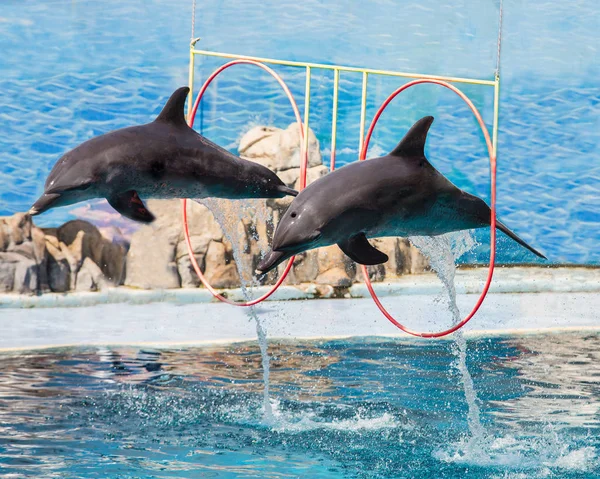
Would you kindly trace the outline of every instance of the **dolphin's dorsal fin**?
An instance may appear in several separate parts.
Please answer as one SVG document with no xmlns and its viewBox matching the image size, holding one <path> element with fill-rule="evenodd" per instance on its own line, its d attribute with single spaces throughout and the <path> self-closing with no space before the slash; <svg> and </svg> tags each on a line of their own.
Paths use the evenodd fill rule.
<svg viewBox="0 0 600 479">
<path fill-rule="evenodd" d="M 427 116 L 422 118 L 415 123 L 396 147 L 389 155 L 399 157 L 425 157 L 424 149 L 428 131 L 434 119 L 432 116 Z"/>
<path fill-rule="evenodd" d="M 159 121 L 171 123 L 177 125 L 182 125 L 187 124 L 185 119 L 184 110 L 185 101 L 189 92 L 189 87 L 181 87 L 174 92 L 169 99 L 155 121 Z"/>
</svg>

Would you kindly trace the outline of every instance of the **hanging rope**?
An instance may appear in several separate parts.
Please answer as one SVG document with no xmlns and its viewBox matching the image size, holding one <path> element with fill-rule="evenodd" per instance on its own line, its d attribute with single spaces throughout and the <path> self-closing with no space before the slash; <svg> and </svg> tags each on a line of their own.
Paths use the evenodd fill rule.
<svg viewBox="0 0 600 479">
<path fill-rule="evenodd" d="M 496 63 L 495 78 L 498 79 L 500 74 L 500 69 L 501 47 L 502 36 L 503 16 L 503 0 L 500 0 L 499 9 L 498 35 L 497 40 L 497 54 Z"/>
<path fill-rule="evenodd" d="M 196 8 L 196 0 L 192 0 L 192 15 L 191 34 L 191 40 L 192 42 L 195 38 L 195 28 Z"/>
</svg>

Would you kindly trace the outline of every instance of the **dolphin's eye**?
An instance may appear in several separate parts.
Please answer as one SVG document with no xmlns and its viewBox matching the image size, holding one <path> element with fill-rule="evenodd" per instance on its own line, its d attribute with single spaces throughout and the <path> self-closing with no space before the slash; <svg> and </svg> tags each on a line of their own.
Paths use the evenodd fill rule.
<svg viewBox="0 0 600 479">
<path fill-rule="evenodd" d="M 291 215 L 292 218 L 294 218 L 298 215 L 297 214 L 296 212 L 292 212 Z"/>
</svg>

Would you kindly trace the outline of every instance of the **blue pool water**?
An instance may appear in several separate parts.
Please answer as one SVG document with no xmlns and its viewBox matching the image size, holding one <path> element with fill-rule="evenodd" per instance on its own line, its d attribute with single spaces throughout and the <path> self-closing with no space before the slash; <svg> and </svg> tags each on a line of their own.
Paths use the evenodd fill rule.
<svg viewBox="0 0 600 479">
<path fill-rule="evenodd" d="M 164 349 L 114 348 L 60 349 L 0 354 L 0 470 L 3 477 L 91 478 L 297 478 L 475 478 L 498 479 L 552 478 L 591 478 L 600 476 L 598 452 L 600 393 L 598 388 L 600 335 L 571 333 L 470 339 L 468 364 L 478 395 L 485 435 L 473 438 L 467 425 L 467 407 L 452 341 L 431 342 L 375 338 L 310 342 L 271 342 L 271 401 L 274 416 L 267 422 L 263 416 L 261 358 L 257 345 L 245 343 L 202 349 Z"/>
<path fill-rule="evenodd" d="M 55 0 L 44 2 L 4 1 L 0 8 L 0 215 L 27 210 L 42 190 L 46 175 L 60 154 L 97 134 L 153 119 L 172 90 L 187 83 L 191 1 L 142 0 L 116 1 Z M 600 114 L 597 8 L 595 0 L 543 3 L 506 0 L 502 71 L 498 204 L 500 217 L 555 262 L 600 263 L 597 239 L 600 235 Z M 375 2 L 274 1 L 223 2 L 210 0 L 197 3 L 196 34 L 202 36 L 201 47 L 249 54 L 431 73 L 491 78 L 495 67 L 498 0 Z M 430 160 L 458 185 L 487 198 L 488 172 L 483 142 L 467 109 L 449 93 L 429 85 L 403 95 L 383 117 L 372 144 L 372 155 L 391 149 L 415 119 L 432 113 L 436 118 L 428 145 Z M 277 85 L 249 67 L 229 71 L 211 88 L 197 125 L 208 137 L 233 150 L 240 135 L 253 124 L 266 123 L 285 128 L 293 116 Z M 357 160 L 360 75 L 346 74 L 341 80 L 339 163 Z M 330 147 L 331 75 L 315 74 L 311 120 L 326 158 Z M 55 225 L 70 218 L 83 216 L 100 224 L 110 223 L 132 228 L 101 201 L 88 206 L 79 205 L 52 212 L 36 220 L 43 225 Z M 367 119 L 398 83 L 395 79 L 370 80 Z M 464 87 L 489 122 L 491 118 L 492 91 L 482 87 Z M 535 261 L 535 257 L 501 238 L 500 261 Z M 303 72 L 279 68 L 301 106 L 303 104 Z M 196 71 L 199 82 L 221 61 L 203 60 Z M 486 259 L 485 232 L 478 236 L 483 245 L 465 260 Z"/>
</svg>

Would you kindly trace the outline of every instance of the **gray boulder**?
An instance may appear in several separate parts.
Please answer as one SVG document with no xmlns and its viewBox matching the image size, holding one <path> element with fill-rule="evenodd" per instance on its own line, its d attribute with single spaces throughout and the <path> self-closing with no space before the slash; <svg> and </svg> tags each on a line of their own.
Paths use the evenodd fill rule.
<svg viewBox="0 0 600 479">
<path fill-rule="evenodd" d="M 0 218 L 0 291 L 20 293 L 67 292 L 73 290 L 84 290 L 84 284 L 89 285 L 89 290 L 96 290 L 102 285 L 108 284 L 117 285 L 121 283 L 125 267 L 127 245 L 122 242 L 118 243 L 103 236 L 97 228 L 89 223 L 81 220 L 71 221 L 58 228 L 40 229 L 33 224 L 30 215 L 19 213 L 9 217 Z M 82 270 L 84 277 L 78 282 L 78 276 Z M 94 277 L 94 281 L 89 280 L 90 275 Z"/>
</svg>

